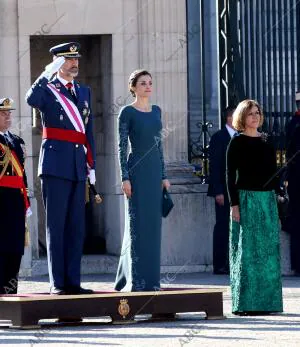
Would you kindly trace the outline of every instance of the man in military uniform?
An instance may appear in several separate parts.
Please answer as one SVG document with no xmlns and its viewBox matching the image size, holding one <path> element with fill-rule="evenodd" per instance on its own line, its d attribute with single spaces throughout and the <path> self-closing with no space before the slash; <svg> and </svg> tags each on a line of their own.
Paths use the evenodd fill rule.
<svg viewBox="0 0 300 347">
<path fill-rule="evenodd" d="M 27 182 L 24 168 L 25 152 L 25 145 L 22 139 L 8 131 L 11 124 L 11 111 L 15 109 L 12 106 L 12 99 L 6 98 L 1 98 L 0 101 L 0 221 L 1 225 L 0 230 L 0 294 L 17 294 L 18 276 L 22 256 L 24 252 L 25 232 L 25 216 L 27 211 L 29 211 L 29 202 L 27 196 Z"/>
<path fill-rule="evenodd" d="M 80 44 L 75 42 L 61 44 L 51 48 L 50 51 L 53 55 L 53 62 L 46 66 L 44 71 L 32 86 L 26 96 L 27 103 L 31 106 L 39 109 L 41 113 L 43 132 L 43 140 L 41 146 L 38 173 L 41 179 L 43 200 L 46 213 L 46 234 L 48 261 L 48 266 L 50 281 L 50 293 L 59 295 L 66 294 L 87 294 L 93 291 L 89 289 L 85 289 L 80 286 L 80 266 L 83 246 L 85 226 L 85 185 L 88 176 L 91 184 L 95 184 L 95 156 L 91 107 L 91 93 L 89 88 L 78 83 L 74 79 L 78 74 Z"/>
<path fill-rule="evenodd" d="M 215 197 L 215 206 L 216 222 L 213 235 L 213 266 L 215 274 L 229 274 L 229 226 L 230 208 L 227 191 L 226 182 L 226 154 L 228 145 L 232 137 L 236 132 L 232 125 L 232 116 L 234 111 L 234 107 L 227 107 L 224 113 L 225 117 L 225 127 L 214 134 L 210 140 L 209 153 L 209 181 L 208 196 Z"/>
</svg>

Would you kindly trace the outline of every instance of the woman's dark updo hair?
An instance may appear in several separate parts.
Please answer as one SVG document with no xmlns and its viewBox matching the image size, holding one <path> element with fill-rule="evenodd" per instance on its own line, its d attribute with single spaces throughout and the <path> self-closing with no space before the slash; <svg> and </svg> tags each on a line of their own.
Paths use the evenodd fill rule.
<svg viewBox="0 0 300 347">
<path fill-rule="evenodd" d="M 135 87 L 136 87 L 137 82 L 139 78 L 139 77 L 147 75 L 151 77 L 152 79 L 152 75 L 146 70 L 140 69 L 138 70 L 134 70 L 136 71 L 132 72 L 129 78 L 129 90 L 133 97 L 137 96 L 135 94 L 135 93 L 132 88 Z"/>
</svg>

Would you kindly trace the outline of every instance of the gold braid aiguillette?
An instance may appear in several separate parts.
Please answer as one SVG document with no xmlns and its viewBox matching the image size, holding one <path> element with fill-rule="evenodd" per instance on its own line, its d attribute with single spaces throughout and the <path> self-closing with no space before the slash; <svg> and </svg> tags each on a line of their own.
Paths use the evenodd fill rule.
<svg viewBox="0 0 300 347">
<path fill-rule="evenodd" d="M 6 146 L 2 146 L 4 147 L 4 153 L 0 154 L 0 166 L 4 167 L 0 173 L 0 180 L 3 177 L 6 171 L 8 166 L 10 163 L 12 158 L 12 154 L 10 149 Z"/>
</svg>

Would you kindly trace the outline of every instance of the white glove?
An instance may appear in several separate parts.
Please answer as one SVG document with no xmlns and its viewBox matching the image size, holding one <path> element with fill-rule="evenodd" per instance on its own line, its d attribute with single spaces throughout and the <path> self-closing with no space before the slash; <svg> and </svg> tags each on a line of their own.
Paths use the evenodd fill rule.
<svg viewBox="0 0 300 347">
<path fill-rule="evenodd" d="M 90 184 L 95 185 L 96 181 L 96 179 L 95 170 L 93 169 L 92 168 L 89 172 L 88 176 L 90 183 Z"/>
<path fill-rule="evenodd" d="M 49 80 L 61 67 L 64 63 L 65 62 L 65 58 L 63 57 L 58 57 L 52 62 L 46 66 L 44 71 L 43 73 L 43 77 L 45 77 Z"/>
</svg>

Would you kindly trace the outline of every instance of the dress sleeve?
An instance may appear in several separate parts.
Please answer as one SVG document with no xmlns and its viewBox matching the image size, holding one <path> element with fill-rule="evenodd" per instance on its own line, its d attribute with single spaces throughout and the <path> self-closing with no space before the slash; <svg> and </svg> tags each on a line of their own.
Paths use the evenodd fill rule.
<svg viewBox="0 0 300 347">
<path fill-rule="evenodd" d="M 227 187 L 230 205 L 232 206 L 239 205 L 239 198 L 238 191 L 236 183 L 237 177 L 237 170 L 238 166 L 237 161 L 238 157 L 237 148 L 236 144 L 237 138 L 234 137 L 230 142 L 227 150 L 226 163 L 226 173 Z"/>
<path fill-rule="evenodd" d="M 167 179 L 167 177 L 165 167 L 163 151 L 162 140 L 163 142 L 162 132 L 160 132 L 160 135 L 158 141 L 156 141 L 157 143 L 158 148 L 161 161 L 162 165 L 162 180 Z M 157 106 L 159 110 L 160 118 L 161 120 L 161 109 Z"/>
<path fill-rule="evenodd" d="M 129 111 L 124 108 L 120 110 L 120 113 L 118 119 L 119 142 L 118 146 L 119 148 L 119 161 L 121 173 L 121 177 L 122 181 L 129 180 L 129 175 L 127 159 L 128 145 L 128 140 L 130 125 L 130 115 Z"/>
<path fill-rule="evenodd" d="M 46 102 L 45 91 L 47 87 L 48 81 L 48 79 L 44 77 L 43 72 L 42 75 L 35 81 L 31 87 L 27 92 L 25 98 L 26 102 L 32 107 L 36 108 L 43 112 L 45 112 L 44 111 L 46 107 Z"/>
</svg>

